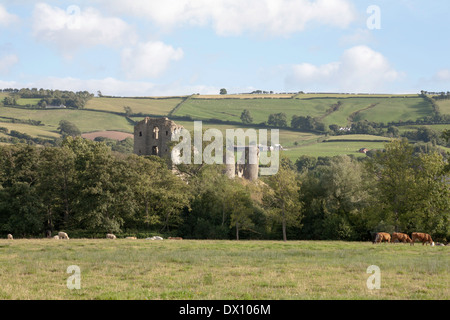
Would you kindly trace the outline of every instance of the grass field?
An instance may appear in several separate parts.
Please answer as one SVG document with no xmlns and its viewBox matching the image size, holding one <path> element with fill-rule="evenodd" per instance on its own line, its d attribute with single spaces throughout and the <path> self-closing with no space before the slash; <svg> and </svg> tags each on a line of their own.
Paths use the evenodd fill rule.
<svg viewBox="0 0 450 320">
<path fill-rule="evenodd" d="M 351 125 L 352 121 L 364 120 L 387 123 L 394 121 L 416 120 L 429 114 L 432 110 L 431 105 L 418 96 L 392 98 L 383 96 L 369 97 L 347 97 L 343 98 L 335 97 L 322 98 L 302 97 L 303 98 L 289 99 L 272 98 L 248 99 L 235 98 L 221 99 L 193 98 L 182 104 L 180 108 L 174 114 L 178 116 L 190 116 L 196 119 L 208 119 L 212 118 L 240 122 L 240 115 L 244 109 L 249 109 L 255 124 L 267 121 L 270 114 L 284 112 L 289 123 L 293 115 L 302 116 L 310 116 L 314 118 L 320 118 L 325 125 L 337 124 L 343 126 Z M 339 101 L 343 103 L 338 111 L 327 114 L 327 110 Z"/>
<path fill-rule="evenodd" d="M 280 144 L 286 147 L 290 147 L 294 146 L 295 141 L 299 145 L 313 141 L 317 141 L 321 136 L 317 134 L 311 133 L 298 132 L 289 130 L 279 129 L 280 137 Z M 226 130 L 231 129 L 236 130 L 241 128 L 245 131 L 253 128 L 251 125 L 247 127 L 248 126 L 225 125 L 217 124 L 203 123 L 201 128 L 206 129 L 212 128 L 220 130 L 222 133 L 225 140 L 226 134 Z M 194 130 L 194 121 L 177 121 L 177 124 L 180 124 L 188 130 Z M 270 139 L 270 128 L 268 131 L 268 136 Z M 259 129 L 255 129 L 257 133 Z"/>
<path fill-rule="evenodd" d="M 438 125 L 415 125 L 399 126 L 398 128 L 401 134 L 402 133 L 406 131 L 413 131 L 418 129 L 422 127 L 426 127 L 436 131 L 441 132 L 444 130 L 446 130 L 450 129 L 450 125 L 448 124 L 442 124 Z"/>
<path fill-rule="evenodd" d="M 377 99 L 373 101 L 378 104 L 373 108 L 363 111 L 359 114 L 360 118 L 354 120 L 364 120 L 387 123 L 391 121 L 406 121 L 420 119 L 432 113 L 432 106 L 422 98 L 418 97 L 411 98 L 399 98 Z"/>
<path fill-rule="evenodd" d="M 363 299 L 450 299 L 449 247 L 411 246 L 407 244 L 386 244 L 374 245 L 370 243 L 295 241 L 290 242 L 266 241 L 184 241 L 115 240 L 98 240 L 78 239 L 66 241 L 41 239 L 37 240 L 0 240 L 0 299 L 114 299 L 215 300 L 219 299 L 230 300 Z M 372 265 L 379 266 L 381 273 L 381 290 L 369 290 L 366 285 L 368 277 L 367 268 Z M 73 264 L 80 268 L 81 290 L 68 290 L 67 285 L 68 275 L 67 268 Z"/>
<path fill-rule="evenodd" d="M 375 95 L 363 94 L 359 95 L 341 94 L 278 94 L 258 95 L 243 95 L 194 95 L 185 101 L 185 97 L 108 98 L 104 97 L 91 99 L 84 110 L 30 110 L 17 108 L 1 107 L 0 116 L 26 120 L 31 119 L 40 121 L 45 125 L 40 127 L 13 124 L 3 125 L 12 130 L 17 130 L 37 137 L 58 137 L 57 130 L 60 120 L 67 120 L 74 123 L 84 134 L 105 131 L 133 132 L 133 124 L 122 116 L 115 113 L 124 113 L 124 106 L 129 106 L 133 113 L 139 113 L 166 116 L 180 104 L 174 115 L 179 116 L 188 116 L 200 120 L 216 119 L 241 122 L 240 115 L 244 109 L 249 109 L 255 124 L 267 121 L 270 114 L 285 112 L 289 124 L 293 115 L 302 116 L 310 116 L 321 120 L 327 128 L 331 123 L 349 127 L 353 121 L 365 120 L 379 122 L 415 120 L 430 114 L 432 106 L 416 95 Z M 321 156 L 333 156 L 341 154 L 352 154 L 359 157 L 365 156 L 357 151 L 362 148 L 379 149 L 384 147 L 383 138 L 360 137 L 355 135 L 328 139 L 318 134 L 304 133 L 287 130 L 280 130 L 280 143 L 288 150 L 284 153 L 294 162 L 300 155 Z M 248 128 L 243 125 L 230 125 L 204 124 L 204 128 L 216 128 L 225 133 L 225 129 Z M 443 112 L 450 111 L 450 103 L 446 100 L 438 102 Z M 194 129 L 192 121 L 175 121 L 190 130 Z M 339 110 L 329 113 L 330 107 L 339 101 L 343 102 Z M 19 99 L 18 104 L 36 103 L 36 99 Z M 430 126 L 437 130 L 448 129 L 448 125 Z M 411 130 L 417 126 L 399 127 L 400 131 Z M 358 141 L 338 141 L 322 143 L 321 140 L 356 140 Z M 141 121 L 144 116 L 132 116 L 133 121 Z M 0 93 L 0 99 L 8 94 Z"/>
<path fill-rule="evenodd" d="M 286 113 L 289 123 L 293 115 L 317 117 L 323 115 L 334 100 L 329 100 L 327 105 L 315 103 L 311 100 L 285 99 L 250 99 L 250 100 L 235 98 L 237 99 L 219 99 L 215 100 L 207 99 L 192 99 L 184 103 L 175 113 L 175 115 L 182 116 L 190 116 L 196 119 L 212 119 L 210 118 L 241 122 L 240 117 L 243 110 L 248 108 L 255 123 L 259 123 L 267 121 L 270 114 L 283 112 Z"/>
<path fill-rule="evenodd" d="M 56 132 L 56 128 L 48 126 L 35 126 L 26 124 L 10 123 L 4 122 L 0 122 L 0 127 L 5 127 L 10 131 L 15 130 L 22 133 L 26 133 L 33 137 L 38 137 L 48 139 L 60 138 L 60 134 Z"/>
<path fill-rule="evenodd" d="M 450 100 L 438 100 L 437 103 L 439 107 L 442 114 L 450 114 Z"/>
<path fill-rule="evenodd" d="M 131 108 L 133 113 L 139 113 L 157 115 L 166 115 L 181 102 L 184 100 L 180 97 L 159 99 L 153 98 L 142 99 L 130 98 L 96 98 L 89 100 L 85 108 L 88 109 L 104 111 L 109 111 L 123 113 L 124 111 L 124 107 L 127 106 Z"/>
<path fill-rule="evenodd" d="M 48 128 L 53 131 L 57 129 L 61 120 L 67 120 L 75 124 L 83 133 L 88 132 L 110 130 L 115 130 L 129 132 L 133 132 L 133 126 L 127 121 L 125 117 L 110 113 L 81 110 L 62 109 L 54 110 L 31 110 L 6 107 L 2 107 L 0 115 L 6 117 L 26 120 L 30 119 L 39 120 Z"/>
<path fill-rule="evenodd" d="M 391 139 L 387 137 L 377 136 L 373 135 L 355 134 L 353 135 L 332 136 L 331 136 L 326 139 L 327 142 L 332 141 L 354 141 L 359 140 L 357 141 L 377 142 L 389 142 Z"/>
<path fill-rule="evenodd" d="M 383 149 L 385 145 L 385 142 L 355 141 L 338 141 L 334 142 L 313 143 L 302 146 L 291 148 L 287 151 L 285 151 L 285 155 L 293 161 L 304 155 L 318 157 L 331 157 L 344 154 L 349 155 L 353 155 L 357 157 L 366 157 L 366 155 L 358 152 L 362 148 L 366 148 L 370 150 L 375 149 Z"/>
</svg>

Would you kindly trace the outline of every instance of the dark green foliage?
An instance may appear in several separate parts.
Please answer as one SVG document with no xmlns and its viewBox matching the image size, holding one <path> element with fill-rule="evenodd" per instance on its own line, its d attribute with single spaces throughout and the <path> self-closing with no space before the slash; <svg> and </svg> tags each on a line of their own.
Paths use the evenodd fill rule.
<svg viewBox="0 0 450 320">
<path fill-rule="evenodd" d="M 228 179 L 224 173 L 224 167 L 216 165 L 197 165 L 194 171 L 185 172 L 182 179 L 173 173 L 164 160 L 157 157 L 141 157 L 131 154 L 112 152 L 109 140 L 100 142 L 68 137 L 57 147 L 36 147 L 29 145 L 0 146 L 0 232 L 14 234 L 18 237 L 44 236 L 49 231 L 53 234 L 61 230 L 70 231 L 84 237 L 97 237 L 111 231 L 120 236 L 162 234 L 199 239 L 296 239 L 371 240 L 372 233 L 382 231 L 397 231 L 409 233 L 417 231 L 430 233 L 436 242 L 450 239 L 449 223 L 450 191 L 448 183 L 448 166 L 442 155 L 428 148 L 427 153 L 421 152 L 423 146 L 414 146 L 405 141 L 396 140 L 386 145 L 385 150 L 373 153 L 371 158 L 362 160 L 346 156 L 324 158 L 300 157 L 295 164 L 282 157 L 280 169 L 276 175 L 262 178 L 256 184 L 240 179 Z"/>
<path fill-rule="evenodd" d="M 320 121 L 310 116 L 298 116 L 294 115 L 292 118 L 291 122 L 291 126 L 292 128 L 297 129 L 301 131 L 313 131 L 324 132 L 325 130 L 325 125 Z"/>
<path fill-rule="evenodd" d="M 281 128 L 287 127 L 287 117 L 285 113 L 278 113 L 276 114 L 270 114 L 268 120 L 267 124 L 270 126 Z"/>
<path fill-rule="evenodd" d="M 63 137 L 69 136 L 73 137 L 80 136 L 81 134 L 81 132 L 77 126 L 71 122 L 70 122 L 66 120 L 62 120 L 59 122 L 59 126 L 58 129 L 60 133 Z"/>
<path fill-rule="evenodd" d="M 253 122 L 253 119 L 251 115 L 249 110 L 245 109 L 242 113 L 240 117 L 241 121 L 245 124 L 249 124 Z"/>
<path fill-rule="evenodd" d="M 16 104 L 16 99 L 13 97 L 5 97 L 3 101 L 3 105 L 6 106 L 15 106 Z"/>
</svg>

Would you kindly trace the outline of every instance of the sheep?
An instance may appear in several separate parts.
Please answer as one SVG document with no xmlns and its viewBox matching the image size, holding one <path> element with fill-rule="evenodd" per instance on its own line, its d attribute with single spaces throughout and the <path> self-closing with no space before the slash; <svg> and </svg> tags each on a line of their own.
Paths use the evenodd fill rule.
<svg viewBox="0 0 450 320">
<path fill-rule="evenodd" d="M 124 239 L 128 239 L 135 240 L 138 238 L 136 237 L 127 237 Z"/>
<path fill-rule="evenodd" d="M 163 240 L 163 238 L 159 236 L 155 236 L 151 237 L 145 239 L 147 240 Z"/>
<path fill-rule="evenodd" d="M 64 239 L 69 240 L 68 234 L 64 232 L 60 232 L 58 233 L 59 239 Z"/>
<path fill-rule="evenodd" d="M 7 237 L 8 240 L 13 240 L 13 238 L 12 234 L 8 234 Z"/>
<path fill-rule="evenodd" d="M 113 234 L 107 234 L 106 237 L 108 239 L 116 239 L 116 236 Z"/>
<path fill-rule="evenodd" d="M 60 239 L 58 235 L 56 235 L 52 238 L 58 240 Z"/>
</svg>

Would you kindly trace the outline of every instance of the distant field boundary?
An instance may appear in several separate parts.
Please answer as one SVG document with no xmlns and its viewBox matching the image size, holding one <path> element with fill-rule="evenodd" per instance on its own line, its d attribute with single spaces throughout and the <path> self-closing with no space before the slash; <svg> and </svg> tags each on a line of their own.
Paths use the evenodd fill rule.
<svg viewBox="0 0 450 320">
<path fill-rule="evenodd" d="M 189 97 L 191 96 L 173 96 L 155 97 L 148 96 L 136 97 L 124 97 L 110 96 L 106 96 L 102 95 L 102 96 L 98 98 L 120 99 L 133 99 L 152 100 L 163 100 L 180 99 L 184 99 Z"/>
<path fill-rule="evenodd" d="M 174 107 L 167 115 L 167 116 L 172 117 L 175 112 L 186 102 L 190 100 L 195 95 L 191 95 L 191 96 L 184 97 L 182 98 L 183 100 Z"/>
<path fill-rule="evenodd" d="M 374 103 L 369 106 L 354 112 L 347 118 L 348 122 L 349 123 L 350 123 L 354 122 L 355 118 L 362 112 L 369 110 L 377 106 L 380 103 Z"/>
<path fill-rule="evenodd" d="M 378 139 L 374 140 L 366 139 L 334 139 L 330 140 L 323 140 L 322 142 L 326 143 L 343 142 L 380 142 L 388 142 L 391 140 L 383 139 Z"/>
<path fill-rule="evenodd" d="M 345 100 L 352 99 L 416 99 L 421 97 L 419 95 L 415 96 L 406 96 L 402 95 L 396 96 L 360 96 L 354 95 L 356 96 L 343 97 L 345 96 L 338 96 L 332 97 L 334 96 L 326 97 L 299 97 L 294 99 L 301 100 L 314 100 L 321 99 L 319 100 L 334 99 L 332 100 L 341 99 L 347 99 Z"/>
</svg>

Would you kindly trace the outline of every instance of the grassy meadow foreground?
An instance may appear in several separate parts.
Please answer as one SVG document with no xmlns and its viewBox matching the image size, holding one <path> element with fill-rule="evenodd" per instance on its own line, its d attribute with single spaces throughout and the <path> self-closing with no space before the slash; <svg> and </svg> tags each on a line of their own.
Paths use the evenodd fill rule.
<svg viewBox="0 0 450 320">
<path fill-rule="evenodd" d="M 403 244 L 386 244 L 374 245 L 368 242 L 296 241 L 288 242 L 266 241 L 196 241 L 192 240 L 172 241 L 84 239 L 58 240 L 41 239 L 37 240 L 0 240 L 0 299 L 138 299 L 142 300 L 197 299 L 265 300 L 326 299 L 434 299 L 445 300 L 450 298 L 449 247 L 437 247 Z M 370 265 L 377 265 L 381 271 L 381 290 L 368 290 L 366 283 L 371 274 L 365 273 Z M 66 272 L 70 265 L 78 265 L 81 271 L 81 290 L 68 290 L 67 281 L 71 275 Z"/>
</svg>

